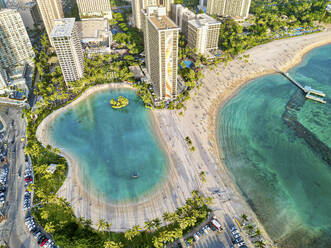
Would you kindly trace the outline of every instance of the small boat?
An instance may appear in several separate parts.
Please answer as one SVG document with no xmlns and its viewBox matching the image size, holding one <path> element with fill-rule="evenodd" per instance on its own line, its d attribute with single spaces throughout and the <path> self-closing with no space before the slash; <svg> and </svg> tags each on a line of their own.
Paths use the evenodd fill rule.
<svg viewBox="0 0 331 248">
<path fill-rule="evenodd" d="M 138 172 L 133 172 L 132 177 L 133 179 L 137 179 L 139 177 L 137 173 Z"/>
</svg>

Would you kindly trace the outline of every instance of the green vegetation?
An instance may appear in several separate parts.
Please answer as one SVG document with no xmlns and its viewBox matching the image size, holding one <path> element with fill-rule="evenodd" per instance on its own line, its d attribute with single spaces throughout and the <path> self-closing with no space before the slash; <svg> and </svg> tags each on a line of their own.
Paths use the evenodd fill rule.
<svg viewBox="0 0 331 248">
<path fill-rule="evenodd" d="M 185 140 L 188 146 L 190 151 L 193 152 L 197 149 L 193 146 L 193 145 L 192 141 L 188 135 L 186 138 L 185 136 Z"/>
<path fill-rule="evenodd" d="M 199 174 L 200 179 L 203 183 L 207 182 L 206 177 L 206 172 L 205 171 L 201 171 Z"/>
<path fill-rule="evenodd" d="M 32 213 L 47 232 L 51 233 L 58 245 L 65 247 L 158 247 L 163 247 L 165 243 L 169 243 L 180 237 L 207 218 L 209 210 L 207 205 L 211 204 L 211 199 L 202 197 L 197 192 L 193 192 L 191 198 L 187 199 L 186 204 L 172 213 L 165 213 L 162 221 L 158 219 L 147 221 L 144 227 L 135 226 L 124 233 L 118 233 L 110 232 L 111 224 L 101 220 L 97 223 L 98 230 L 93 229 L 91 220 L 76 218 L 70 205 L 65 199 L 55 195 L 65 180 L 68 168 L 66 160 L 58 155 L 59 151 L 48 146 L 44 147 L 39 143 L 36 137 L 36 130 L 41 121 L 53 111 L 71 102 L 89 87 L 99 84 L 122 81 L 133 81 L 133 74 L 129 71 L 128 66 L 141 64 L 137 57 L 143 50 L 143 35 L 138 30 L 127 26 L 127 22 L 130 8 L 121 13 L 114 13 L 114 19 L 109 23 L 125 33 L 118 32 L 113 38 L 118 44 L 118 48 L 128 49 L 128 54 L 122 57 L 118 54 L 106 55 L 93 55 L 85 59 L 85 67 L 84 78 L 75 82 L 65 83 L 59 66 L 52 67 L 51 60 L 56 56 L 51 48 L 46 35 L 42 36 L 40 42 L 42 46 L 39 52 L 35 49 L 35 58 L 36 70 L 33 77 L 36 78 L 38 71 L 41 80 L 35 85 L 34 93 L 39 100 L 34 110 L 24 109 L 24 114 L 27 119 L 27 145 L 24 150 L 32 157 L 35 174 L 35 182 L 27 189 L 35 192 L 34 203 L 42 207 L 33 209 Z M 184 102 L 190 99 L 190 90 L 200 86 L 197 82 L 203 77 L 199 66 L 229 61 L 247 49 L 285 35 L 295 28 L 300 27 L 307 29 L 314 26 L 316 22 L 331 22 L 330 14 L 325 11 L 326 1 L 315 1 L 283 0 L 275 2 L 269 1 L 257 0 L 252 3 L 251 12 L 255 15 L 250 21 L 250 25 L 244 27 L 229 19 L 225 20 L 221 26 L 219 46 L 224 51 L 221 57 L 212 62 L 208 61 L 204 56 L 194 54 L 195 51 L 188 47 L 181 35 L 179 41 L 179 62 L 181 66 L 178 73 L 184 79 L 185 89 L 174 101 L 169 103 L 168 109 L 185 109 Z M 137 94 L 142 98 L 147 108 L 152 108 L 154 96 L 146 83 L 134 84 L 137 89 Z M 112 107 L 118 108 L 128 105 L 128 100 L 120 96 L 117 101 L 111 100 Z M 248 224 L 247 231 L 252 236 L 257 237 L 261 236 L 261 231 Z M 46 170 L 50 164 L 58 164 L 54 174 L 50 174 Z M 188 59 L 194 61 L 194 68 L 187 68 L 182 62 Z M 192 153 L 195 149 L 190 138 L 186 136 L 185 140 Z M 197 0 L 192 1 L 184 0 L 184 4 L 191 8 L 195 7 Z M 112 0 L 112 5 L 126 5 L 126 1 Z M 199 175 L 202 182 L 206 181 L 206 175 L 203 170 Z M 260 240 L 255 243 L 257 247 L 264 247 L 264 242 Z M 74 8 L 71 14 L 76 16 L 78 12 Z M 164 108 L 166 104 L 162 103 L 159 108 Z M 241 219 L 246 220 L 244 214 Z M 162 223 L 166 225 L 161 227 Z"/>
<path fill-rule="evenodd" d="M 255 223 L 250 222 L 249 218 L 248 217 L 244 212 L 241 216 L 241 220 L 243 224 L 243 230 L 245 230 L 250 238 L 251 238 L 252 243 L 254 243 L 255 247 L 257 247 L 262 248 L 266 246 L 265 242 L 263 239 L 262 233 L 261 229 L 257 228 Z"/>
<path fill-rule="evenodd" d="M 123 0 L 110 0 L 111 6 L 115 6 L 113 7 L 118 6 L 122 6 L 129 5 L 131 4 L 127 1 Z"/>
<path fill-rule="evenodd" d="M 184 5 L 193 11 L 195 11 L 197 7 L 199 4 L 199 0 L 175 0 L 175 2 L 179 3 Z"/>
<path fill-rule="evenodd" d="M 111 25 L 115 26 L 119 26 L 118 27 L 125 32 L 120 32 L 116 33 L 113 37 L 114 40 L 119 44 L 120 44 L 119 48 L 127 48 L 130 54 L 140 54 L 143 50 L 144 49 L 143 42 L 143 35 L 138 29 L 130 27 L 127 26 L 128 16 L 131 12 L 131 10 L 129 9 L 122 13 L 114 13 L 113 16 L 113 20 L 110 21 Z"/>
<path fill-rule="evenodd" d="M 162 221 L 158 219 L 148 221 L 143 228 L 136 226 L 124 233 L 118 233 L 110 232 L 111 224 L 101 220 L 95 224 L 99 230 L 92 229 L 92 221 L 81 218 L 76 218 L 70 205 L 65 199 L 58 197 L 56 193 L 63 183 L 66 177 L 68 166 L 66 160 L 58 155 L 59 151 L 49 146 L 43 147 L 36 137 L 36 129 L 43 119 L 55 110 L 71 102 L 89 87 L 98 84 L 133 79 L 128 70 L 128 65 L 134 64 L 135 60 L 129 56 L 125 56 L 121 59 L 116 55 L 107 55 L 103 56 L 95 55 L 85 60 L 85 74 L 83 79 L 66 84 L 63 79 L 60 67 L 56 66 L 51 70 L 50 58 L 55 56 L 50 46 L 47 38 L 44 34 L 41 40 L 42 47 L 40 51 L 35 50 L 36 54 L 35 62 L 41 79 L 36 85 L 34 92 L 39 100 L 33 110 L 24 109 L 24 114 L 27 120 L 27 145 L 24 150 L 31 156 L 35 173 L 35 183 L 27 188 L 35 193 L 34 202 L 38 207 L 32 209 L 32 213 L 36 219 L 53 237 L 57 244 L 63 247 L 91 247 L 95 248 L 102 247 L 163 247 L 164 243 L 172 242 L 206 219 L 210 210 L 207 205 L 211 203 L 211 199 L 202 197 L 197 192 L 193 192 L 191 198 L 187 199 L 186 204 L 172 213 L 165 213 L 163 221 L 166 225 L 161 227 Z M 142 97 L 151 97 L 150 92 L 145 94 L 146 86 L 142 84 L 136 86 Z M 56 171 L 52 174 L 48 173 L 47 169 L 50 164 L 57 164 Z"/>
<path fill-rule="evenodd" d="M 137 88 L 137 95 L 140 96 L 144 103 L 146 108 L 152 109 L 153 106 L 152 95 L 149 89 L 148 88 L 148 84 L 142 82 L 139 84 L 134 85 L 135 88 Z"/>
<path fill-rule="evenodd" d="M 222 23 L 220 33 L 219 45 L 223 52 L 222 61 L 227 61 L 233 57 L 252 47 L 277 39 L 290 36 L 293 32 L 295 28 L 304 28 L 301 30 L 309 31 L 318 30 L 317 23 L 323 23 L 321 22 L 331 23 L 331 14 L 326 11 L 326 1 L 324 0 L 303 1 L 297 0 L 289 0 L 271 1 L 257 0 L 252 2 L 250 11 L 254 16 L 249 21 L 249 25 L 242 25 L 230 19 L 227 19 Z"/>
<path fill-rule="evenodd" d="M 129 100 L 126 98 L 122 96 L 119 96 L 117 100 L 117 102 L 115 99 L 111 99 L 110 103 L 112 108 L 114 109 L 118 109 L 126 107 L 129 103 Z"/>
</svg>

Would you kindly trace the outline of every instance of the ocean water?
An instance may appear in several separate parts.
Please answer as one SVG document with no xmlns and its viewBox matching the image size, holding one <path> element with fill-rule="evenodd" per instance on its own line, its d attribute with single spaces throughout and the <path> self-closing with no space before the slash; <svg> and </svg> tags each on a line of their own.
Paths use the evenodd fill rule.
<svg viewBox="0 0 331 248">
<path fill-rule="evenodd" d="M 282 247 L 308 248 L 331 247 L 331 77 L 331 45 L 326 45 L 312 51 L 305 56 L 301 64 L 289 71 L 292 76 L 303 84 L 325 92 L 327 104 L 323 104 L 304 99 L 302 93 L 289 81 L 281 75 L 270 75 L 258 78 L 241 89 L 236 96 L 229 101 L 220 112 L 218 119 L 218 137 L 225 164 L 243 195 L 256 213 L 270 235 Z"/>
<path fill-rule="evenodd" d="M 155 135 L 150 114 L 136 95 L 134 91 L 125 89 L 110 89 L 112 90 L 100 91 L 58 115 L 51 125 L 50 130 L 50 136 L 57 146 L 63 149 L 78 161 L 81 180 L 85 187 L 102 196 L 109 202 L 118 202 L 135 200 L 148 194 L 160 184 L 167 174 L 167 163 L 165 154 Z M 129 99 L 129 105 L 122 109 L 112 109 L 109 102 L 112 98 L 116 98 L 121 95 Z M 138 173 L 138 178 L 132 178 L 133 173 Z"/>
</svg>

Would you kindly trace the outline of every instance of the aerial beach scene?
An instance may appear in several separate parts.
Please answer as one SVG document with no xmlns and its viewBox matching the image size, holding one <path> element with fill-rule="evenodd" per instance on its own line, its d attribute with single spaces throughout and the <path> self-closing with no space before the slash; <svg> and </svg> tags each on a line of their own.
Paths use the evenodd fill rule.
<svg viewBox="0 0 331 248">
<path fill-rule="evenodd" d="M 253 52 L 251 56 L 260 52 L 261 53 L 266 54 L 266 51 L 270 51 L 269 57 L 265 55 L 264 60 L 252 61 L 249 65 L 242 63 L 244 67 L 240 66 L 241 61 L 234 61 L 229 64 L 227 68 L 234 70 L 243 70 L 243 79 L 237 78 L 232 79 L 232 81 L 224 75 L 228 83 L 223 86 L 224 88 L 218 94 L 216 91 L 214 100 L 209 93 L 211 107 L 209 110 L 206 106 L 208 106 L 205 101 L 204 108 L 202 106 L 198 107 L 193 105 L 188 105 L 185 116 L 191 114 L 195 116 L 196 120 L 201 120 L 205 119 L 205 121 L 197 122 L 197 123 L 186 121 L 188 120 L 179 116 L 180 115 L 164 111 L 153 111 L 158 123 L 154 123 L 159 130 L 160 134 L 164 135 L 161 139 L 165 139 L 167 144 L 171 144 L 172 149 L 179 151 L 179 149 L 185 149 L 186 144 L 181 139 L 180 135 L 172 135 L 179 132 L 179 127 L 182 127 L 183 136 L 186 135 L 193 137 L 193 142 L 201 142 L 199 146 L 197 146 L 197 150 L 201 151 L 201 155 L 195 156 L 190 160 L 186 160 L 185 156 L 181 158 L 180 153 L 169 152 L 173 162 L 177 158 L 175 163 L 180 161 L 187 169 L 189 174 L 192 165 L 196 165 L 195 171 L 203 170 L 207 171 L 208 188 L 209 186 L 217 187 L 219 180 L 226 180 L 226 185 L 222 186 L 233 194 L 233 201 L 238 204 L 238 212 L 243 211 L 244 208 L 246 212 L 248 212 L 246 203 L 242 202 L 241 196 L 236 191 L 237 186 L 226 177 L 227 173 L 226 168 L 222 168 L 226 175 L 219 175 L 217 171 L 213 168 L 209 173 L 209 168 L 203 167 L 201 165 L 208 161 L 216 164 L 220 161 L 214 147 L 211 148 L 210 145 L 203 146 L 202 140 L 208 145 L 210 135 L 215 135 L 205 131 L 214 119 L 216 117 L 210 116 L 210 111 L 214 110 L 214 104 L 212 104 L 215 100 L 222 102 L 218 104 L 225 105 L 220 99 L 224 97 L 230 100 L 229 95 L 231 96 L 232 92 L 236 92 L 234 87 L 238 88 L 247 83 L 246 79 L 256 77 L 257 75 L 261 75 L 277 71 L 273 68 L 290 68 L 290 66 L 298 63 L 307 52 L 316 47 L 326 44 L 331 41 L 330 37 L 330 33 L 313 34 L 313 39 L 305 37 L 292 38 L 294 40 L 282 40 L 274 42 L 275 44 L 268 44 L 254 49 L 260 49 Z M 117 201 L 109 201 L 112 203 L 109 207 L 110 211 L 105 211 L 103 216 L 101 211 L 95 211 L 96 208 L 100 207 L 100 200 L 105 198 L 101 196 L 94 197 L 93 189 L 87 196 L 87 201 L 91 201 L 91 199 L 97 200 L 97 202 L 88 207 L 83 207 L 87 205 L 84 200 L 78 201 L 72 200 L 75 206 L 77 206 L 77 214 L 83 217 L 91 217 L 96 219 L 102 218 L 112 220 L 112 227 L 116 230 L 120 230 L 124 229 L 126 225 L 133 225 L 138 224 L 142 225 L 146 219 L 151 219 L 158 215 L 158 212 L 150 212 L 146 213 L 143 209 L 139 210 L 145 213 L 144 218 L 140 219 L 136 217 L 128 215 L 126 224 L 124 221 L 123 216 L 116 214 L 120 211 L 124 211 L 123 208 L 126 208 L 127 213 L 130 213 L 129 209 L 130 205 L 135 209 L 130 212 L 134 215 L 142 216 L 134 202 L 133 203 L 119 204 L 118 208 L 123 210 L 115 210 L 116 208 L 113 204 Z M 173 201 L 169 208 L 166 203 L 164 207 L 159 206 L 157 211 L 171 211 L 173 206 L 183 204 L 185 197 L 188 197 L 190 190 L 194 189 L 194 181 L 197 179 L 193 177 L 192 182 L 193 185 L 191 189 L 186 184 L 189 182 L 185 181 L 180 184 L 180 189 L 174 189 L 182 198 L 182 203 L 178 198 L 172 199 L 168 192 L 164 193 L 163 198 L 170 202 Z M 67 182 L 72 187 L 69 189 L 61 189 L 60 194 L 71 199 L 76 199 L 75 195 L 68 196 L 76 191 L 77 194 L 82 195 L 82 191 L 75 189 L 75 184 Z M 288 101 L 293 93 L 288 93 L 290 88 L 294 93 L 296 89 L 285 77 L 283 84 L 288 86 L 283 96 Z M 277 46 L 278 52 L 282 47 L 285 51 L 292 50 L 291 54 L 287 53 L 287 52 L 275 54 L 271 50 Z M 144 208 L 154 202 L 157 197 L 152 197 L 148 202 L 148 198 L 144 199 L 146 206 L 142 205 L 141 207 Z M 223 124 L 221 129 L 217 129 L 217 130 L 221 136 L 223 132 L 221 130 L 229 128 Z M 90 177 L 83 180 L 93 184 L 93 180 Z M 208 86 L 207 82 L 199 91 L 202 92 L 206 86 L 206 91 Z M 223 154 L 222 142 L 220 140 L 219 148 Z M 78 182 L 81 174 L 77 174 L 79 175 L 73 176 Z M 81 120 L 84 121 L 88 115 L 81 115 Z M 174 177 L 166 179 L 174 183 L 175 179 Z M 60 133 L 67 130 L 57 127 Z M 221 163 L 224 163 L 223 166 L 227 166 L 225 157 Z M 278 80 L 270 78 L 271 84 Z M 221 123 L 217 123 L 212 130 L 216 130 L 216 127 Z M 183 192 L 183 187 L 187 188 L 186 193 L 187 195 Z M 317 107 L 322 108 L 327 105 L 317 105 Z M 184 131 L 190 126 L 190 132 Z M 87 119 L 90 121 L 95 119 L 91 117 Z M 266 65 L 269 61 L 268 67 L 266 66 L 262 67 L 262 65 Z M 215 74 L 209 73 L 208 75 L 216 76 Z M 109 96 L 103 101 L 107 102 Z M 126 154 L 126 149 L 123 149 L 124 154 Z M 181 177 L 185 176 L 183 172 L 180 176 Z M 285 110 L 285 106 L 282 106 L 282 110 Z M 329 63 L 324 65 L 328 68 Z M 329 61 L 328 56 L 325 61 Z M 203 93 L 198 94 L 203 97 Z M 273 94 L 273 99 L 278 99 L 274 96 Z M 217 105 L 215 109 L 220 109 Z M 99 135 L 99 140 L 103 139 Z M 230 157 L 236 157 L 238 156 L 232 155 Z M 242 181 L 246 185 L 246 180 Z M 120 219 L 116 222 L 116 217 Z M 237 93 L 240 94 L 244 89 Z M 325 52 L 324 54 L 328 55 L 329 53 Z M 58 125 L 63 123 L 59 121 Z M 64 133 L 62 134 L 65 136 L 68 134 Z M 244 174 L 246 179 L 248 175 Z M 230 210 L 221 210 L 225 212 Z M 272 98 L 271 96 L 267 95 L 267 97 Z M 90 93 L 86 94 L 90 97 Z M 214 136 L 215 140 L 218 136 Z M 95 163 L 94 159 L 91 163 Z M 228 168 L 232 172 L 231 167 Z M 129 173 L 126 177 L 130 177 Z M 106 180 L 110 180 L 108 176 Z M 115 225 L 119 222 L 119 226 Z M 207 119 L 202 117 L 207 116 Z M 263 208 L 263 213 L 266 213 Z M 116 85 L 115 85 L 115 87 L 121 87 Z M 214 171 L 217 172 L 215 176 Z M 105 205 L 101 208 L 107 207 Z M 283 65 L 285 67 L 279 67 Z M 274 77 L 273 75 L 268 77 Z M 98 91 L 101 89 L 95 89 Z M 260 90 L 256 91 L 260 93 Z M 280 104 L 274 104 L 278 106 Z M 79 116 L 79 113 L 75 114 Z M 163 128 L 167 126 L 167 129 Z M 201 117 L 200 119 L 196 116 Z M 281 75 L 277 77 L 282 77 Z M 41 126 L 43 126 L 43 122 Z M 327 128 L 326 124 L 325 128 Z"/>
<path fill-rule="evenodd" d="M 304 1 L 292 0 L 287 1 L 239 0 L 222 5 L 217 1 L 181 0 L 177 1 L 105 0 L 88 5 L 82 0 L 63 2 L 56 0 L 37 0 L 27 5 L 40 11 L 40 19 L 29 20 L 21 10 L 21 3 L 0 1 L 0 28 L 5 34 L 0 39 L 0 94 L 0 247 L 35 247 L 58 248 L 85 247 L 102 248 L 145 247 L 245 248 L 249 247 L 290 248 L 315 248 L 331 246 L 331 199 L 331 111 L 331 3 L 323 0 Z"/>
</svg>

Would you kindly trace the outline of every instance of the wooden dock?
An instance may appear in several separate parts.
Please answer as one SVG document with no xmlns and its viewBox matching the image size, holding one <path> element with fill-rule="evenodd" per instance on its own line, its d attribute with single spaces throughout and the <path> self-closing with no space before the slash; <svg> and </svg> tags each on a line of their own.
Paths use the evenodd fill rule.
<svg viewBox="0 0 331 248">
<path fill-rule="evenodd" d="M 310 99 L 321 103 L 326 104 L 326 102 L 323 98 L 327 95 L 324 92 L 313 89 L 309 86 L 304 86 L 290 76 L 289 73 L 281 71 L 279 72 L 286 77 L 288 79 L 295 85 L 299 88 L 305 93 L 305 97 L 308 99 Z"/>
</svg>

